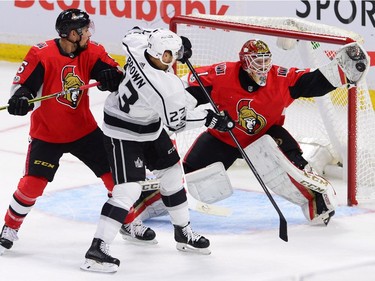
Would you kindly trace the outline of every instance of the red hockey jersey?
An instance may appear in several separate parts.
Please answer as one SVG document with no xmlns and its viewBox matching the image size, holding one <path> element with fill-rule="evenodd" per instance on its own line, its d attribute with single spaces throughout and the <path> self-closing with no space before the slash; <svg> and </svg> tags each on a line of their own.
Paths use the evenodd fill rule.
<svg viewBox="0 0 375 281">
<path fill-rule="evenodd" d="M 20 84 L 26 87 L 33 93 L 35 97 L 39 97 L 48 95 L 72 88 L 76 88 L 89 83 L 90 79 L 97 79 L 99 72 L 104 69 L 118 66 L 117 62 L 112 59 L 105 50 L 104 47 L 94 42 L 89 42 L 88 47 L 77 55 L 69 54 L 62 54 L 58 46 L 57 39 L 44 42 L 31 47 L 22 64 L 18 70 L 13 82 L 13 88 Z M 74 141 L 83 137 L 97 128 L 97 124 L 89 108 L 89 101 L 88 90 L 83 90 L 78 97 L 69 94 L 55 98 L 47 99 L 37 103 L 31 115 L 30 136 L 45 141 L 53 143 L 65 143 Z"/>
<path fill-rule="evenodd" d="M 274 65 L 268 73 L 267 84 L 253 92 L 252 89 L 245 90 L 241 85 L 239 80 L 240 62 L 225 62 L 206 67 L 197 68 L 196 70 L 202 82 L 206 86 L 212 86 L 211 97 L 220 111 L 226 110 L 235 122 L 236 126 L 232 131 L 238 140 L 242 147 L 246 147 L 266 133 L 269 128 L 273 125 L 283 125 L 285 109 L 294 101 L 289 92 L 289 87 L 294 85 L 303 74 L 309 72 L 309 69 L 286 68 Z M 229 133 L 223 133 L 209 128 L 210 133 L 222 141 L 233 146 L 236 146 Z M 190 86 L 199 86 L 190 72 L 188 79 Z"/>
</svg>

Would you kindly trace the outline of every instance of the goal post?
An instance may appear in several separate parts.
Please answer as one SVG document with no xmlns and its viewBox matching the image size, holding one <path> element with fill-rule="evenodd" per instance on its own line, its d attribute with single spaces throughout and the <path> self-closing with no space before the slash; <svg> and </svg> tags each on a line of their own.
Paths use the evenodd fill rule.
<svg viewBox="0 0 375 281">
<path fill-rule="evenodd" d="M 307 147 L 312 160 L 317 160 L 317 168 L 326 173 L 332 168 L 336 169 L 347 183 L 347 202 L 349 206 L 375 199 L 375 149 L 372 144 L 375 137 L 375 115 L 369 92 L 365 81 L 355 87 L 348 89 L 344 87 L 335 90 L 323 97 L 315 98 L 302 98 L 297 100 L 287 109 L 285 126 L 297 140 L 301 144 L 302 148 Z M 276 17 L 222 16 L 215 15 L 193 14 L 195 15 L 175 16 L 170 23 L 170 29 L 181 36 L 186 36 L 192 42 L 193 52 L 190 62 L 196 67 L 227 61 L 238 61 L 238 54 L 242 45 L 248 40 L 254 38 L 261 39 L 267 43 L 273 55 L 273 64 L 286 67 L 315 68 L 327 64 L 334 56 L 336 50 L 347 43 L 356 42 L 363 44 L 363 37 L 353 32 L 327 25 L 309 22 L 298 18 Z M 183 155 L 198 135 L 199 130 L 185 132 L 177 138 L 180 147 L 184 147 Z M 286 38 L 295 39 L 296 47 L 283 49 L 278 46 L 278 38 Z M 180 77 L 189 71 L 186 65 L 178 63 L 176 71 Z"/>
</svg>

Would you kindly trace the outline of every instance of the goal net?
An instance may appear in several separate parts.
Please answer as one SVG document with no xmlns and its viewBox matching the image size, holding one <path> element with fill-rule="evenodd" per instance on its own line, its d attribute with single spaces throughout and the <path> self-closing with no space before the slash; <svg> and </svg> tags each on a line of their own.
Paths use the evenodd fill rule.
<svg viewBox="0 0 375 281">
<path fill-rule="evenodd" d="M 355 88 L 349 89 L 342 87 L 322 97 L 316 98 L 302 98 L 297 100 L 287 109 L 286 114 L 285 126 L 301 145 L 305 156 L 319 173 L 327 173 L 333 170 L 348 183 L 348 204 L 353 205 L 359 202 L 375 199 L 375 147 L 372 143 L 375 138 L 375 117 L 373 105 L 365 81 Z M 189 37 L 193 47 L 193 55 L 189 62 L 195 67 L 226 61 L 238 61 L 238 54 L 243 44 L 248 40 L 254 38 L 261 39 L 267 43 L 273 55 L 273 63 L 284 67 L 315 68 L 327 64 L 334 57 L 336 52 L 342 45 L 355 41 L 363 44 L 363 38 L 358 34 L 331 26 L 314 23 L 296 18 L 272 17 L 219 16 L 198 14 L 192 15 L 175 17 L 171 20 L 170 29 L 179 35 Z M 180 152 L 184 155 L 201 130 L 193 130 L 182 134 L 177 137 Z M 295 46 L 286 50 L 278 46 L 278 38 L 296 39 L 291 41 Z M 186 65 L 178 63 L 177 68 L 177 75 L 182 76 L 190 71 Z"/>
</svg>

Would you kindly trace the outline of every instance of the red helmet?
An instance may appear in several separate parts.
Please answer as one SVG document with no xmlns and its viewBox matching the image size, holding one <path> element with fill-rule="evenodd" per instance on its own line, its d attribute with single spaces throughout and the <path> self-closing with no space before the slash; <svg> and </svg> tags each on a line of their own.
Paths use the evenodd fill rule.
<svg viewBox="0 0 375 281">
<path fill-rule="evenodd" d="M 266 85 L 266 81 L 267 75 L 272 66 L 272 55 L 266 43 L 260 40 L 256 39 L 251 39 L 246 42 L 242 47 L 240 53 L 239 51 L 239 56 L 243 70 L 249 73 L 256 83 L 262 86 Z"/>
</svg>

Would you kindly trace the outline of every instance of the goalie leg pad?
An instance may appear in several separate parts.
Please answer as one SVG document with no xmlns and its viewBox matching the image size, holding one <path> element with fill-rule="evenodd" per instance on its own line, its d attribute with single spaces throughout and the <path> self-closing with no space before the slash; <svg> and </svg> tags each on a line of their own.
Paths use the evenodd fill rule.
<svg viewBox="0 0 375 281">
<path fill-rule="evenodd" d="M 333 188 L 328 181 L 313 172 L 306 170 L 301 170 L 294 166 L 280 150 L 274 140 L 269 135 L 265 135 L 244 149 L 245 153 L 253 160 L 253 164 L 266 185 L 271 190 L 289 201 L 300 206 L 306 218 L 310 221 L 314 220 L 324 213 L 329 213 L 333 211 L 336 205 L 335 201 Z M 327 208 L 317 208 L 316 198 L 322 197 Z"/>
<path fill-rule="evenodd" d="M 223 164 L 220 162 L 216 162 L 206 167 L 187 174 L 185 176 L 188 191 L 196 200 L 211 204 L 222 200 L 227 198 L 233 194 L 233 189 Z"/>
<path fill-rule="evenodd" d="M 151 218 L 165 215 L 167 214 L 167 210 L 164 204 L 161 199 L 161 195 L 159 190 L 153 190 L 151 191 L 142 191 L 141 197 L 135 202 L 133 206 L 130 210 L 125 220 L 125 224 L 128 224 L 136 220 L 144 221 Z"/>
</svg>

